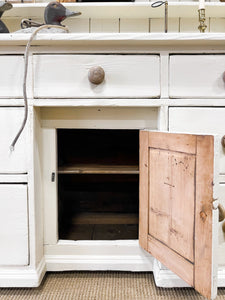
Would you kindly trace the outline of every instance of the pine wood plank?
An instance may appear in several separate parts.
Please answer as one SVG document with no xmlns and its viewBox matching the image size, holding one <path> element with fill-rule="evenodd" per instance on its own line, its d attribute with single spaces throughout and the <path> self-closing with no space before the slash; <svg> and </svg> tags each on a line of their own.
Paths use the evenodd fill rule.
<svg viewBox="0 0 225 300">
<path fill-rule="evenodd" d="M 138 224 L 138 215 L 136 214 L 115 213 L 114 213 L 81 213 L 72 218 L 72 224 L 113 224 Z"/>
<path fill-rule="evenodd" d="M 196 176 L 196 204 L 195 227 L 195 289 L 210 300 L 211 297 L 212 269 L 212 218 L 213 186 L 213 176 L 214 154 L 214 136 L 197 136 L 197 153 Z"/>
<path fill-rule="evenodd" d="M 108 165 L 88 164 L 74 164 L 76 165 L 71 165 L 59 167 L 58 172 L 58 174 L 139 174 L 139 167 L 135 165 Z"/>
<path fill-rule="evenodd" d="M 149 178 L 149 233 L 175 251 L 193 263 L 194 257 L 193 249 L 194 217 L 195 195 L 195 156 L 173 151 L 166 151 L 158 149 L 150 149 L 149 154 L 149 163 L 150 167 Z"/>
<path fill-rule="evenodd" d="M 194 284 L 194 267 L 192 263 L 188 261 L 178 254 L 176 253 L 165 245 L 155 239 L 149 235 L 148 238 L 148 250 L 152 255 L 157 257 L 162 264 L 169 268 L 175 273 L 188 283 L 189 285 L 193 286 Z"/>
<path fill-rule="evenodd" d="M 148 131 L 140 131 L 140 136 L 139 134 L 140 142 L 140 154 L 139 166 L 140 170 L 139 181 L 139 231 L 139 240 L 140 246 L 146 250 L 147 252 L 148 245 L 147 247 L 148 225 L 148 188 L 149 190 L 148 180 L 149 176 L 148 175 L 149 170 L 148 163 L 148 143 L 149 143 L 148 139 L 149 135 Z"/>
<path fill-rule="evenodd" d="M 170 134 L 168 138 L 168 133 L 160 132 L 149 132 L 149 147 L 160 149 L 168 150 L 187 153 L 191 154 L 195 154 L 196 152 L 196 136 L 189 134 Z"/>
</svg>

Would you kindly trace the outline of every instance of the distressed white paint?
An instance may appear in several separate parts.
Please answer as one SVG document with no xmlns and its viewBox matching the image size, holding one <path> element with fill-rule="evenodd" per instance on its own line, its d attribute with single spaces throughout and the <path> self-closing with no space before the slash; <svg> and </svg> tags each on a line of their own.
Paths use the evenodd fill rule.
<svg viewBox="0 0 225 300">
<path fill-rule="evenodd" d="M 92 108 L 46 108 L 41 110 L 42 127 L 51 128 L 84 128 L 107 129 L 142 129 L 146 128 L 153 129 L 157 129 L 158 115 L 158 108 L 120 108 L 94 107 Z"/>
<path fill-rule="evenodd" d="M 107 241 L 60 241 L 55 245 L 49 245 L 45 246 L 45 256 L 47 268 L 48 271 L 75 270 L 109 270 L 132 271 L 152 271 L 152 264 L 153 260 L 152 256 L 143 250 L 139 245 L 138 240 L 129 240 Z"/>
<path fill-rule="evenodd" d="M 0 98 L 11 98 L 16 97 L 14 98 L 22 97 L 23 93 L 22 91 L 23 75 L 24 62 L 23 61 L 23 56 L 19 55 L 0 55 L 0 63 L 1 67 L 0 78 L 1 87 Z"/>
<path fill-rule="evenodd" d="M 190 133 L 188 132 L 198 133 L 218 134 L 220 140 L 224 134 L 225 136 L 225 117 L 224 119 L 225 112 L 225 108 L 192 108 L 188 107 L 172 108 L 172 106 L 169 110 L 169 132 L 183 132 Z M 220 158 L 219 166 L 219 170 L 220 174 L 225 174 L 225 150 L 220 143 L 219 148 L 219 160 Z"/>
<path fill-rule="evenodd" d="M 153 33 L 157 33 L 161 32 L 161 33 L 165 32 L 165 23 L 164 18 L 154 18 L 150 19 L 150 32 Z M 179 32 L 179 18 L 169 18 L 168 23 L 168 33 L 175 33 Z"/>
<path fill-rule="evenodd" d="M 107 32 L 114 33 L 112 32 L 118 33 L 119 31 L 119 20 L 118 18 L 106 19 L 93 19 L 93 17 L 90 21 L 90 32 L 93 33 L 102 33 Z"/>
<path fill-rule="evenodd" d="M 29 264 L 28 241 L 28 216 L 27 193 L 27 185 L 21 184 L 0 184 L 0 238 L 1 242 L 0 253 L 0 266 L 24 266 Z"/>
<path fill-rule="evenodd" d="M 40 262 L 35 269 L 30 267 L 31 266 L 18 267 L 17 265 L 14 269 L 12 266 L 8 267 L 0 268 L 0 286 L 1 288 L 8 287 L 37 287 L 40 285 L 43 278 L 46 272 L 46 265 L 44 257 Z"/>
<path fill-rule="evenodd" d="M 87 97 L 96 98 L 100 98 L 104 97 L 113 98 L 117 97 L 121 98 L 126 97 L 137 98 L 144 97 L 148 98 L 153 97 L 159 97 L 160 93 L 160 71 L 159 56 L 155 55 L 38 55 L 34 57 L 34 96 L 41 98 L 51 97 L 56 98 L 62 97 L 67 98 L 83 98 Z M 90 83 L 88 77 L 89 70 L 95 66 L 101 66 L 105 72 L 105 79 L 101 84 L 97 85 Z M 59 68 L 63 75 L 59 77 Z"/>
<path fill-rule="evenodd" d="M 196 18 L 180 18 L 180 32 L 189 33 L 195 33 L 193 32 L 199 33 L 199 28 L 198 30 L 199 23 L 198 16 L 198 12 L 196 9 L 196 14 L 195 12 Z M 209 22 L 209 18 L 206 18 L 205 24 L 207 25 L 206 32 L 209 32 L 210 25 Z"/>
<path fill-rule="evenodd" d="M 89 33 L 90 19 L 88 18 L 84 19 L 76 18 L 68 18 L 62 23 L 67 26 L 68 26 L 70 32 L 77 33 Z"/>
<path fill-rule="evenodd" d="M 120 19 L 120 32 L 123 33 L 134 32 L 138 32 L 142 33 L 145 32 L 149 32 L 150 28 L 149 29 L 150 24 L 150 20 L 148 18 L 136 19 L 128 18 L 130 19 L 122 19 L 124 18 Z"/>
<path fill-rule="evenodd" d="M 219 223 L 219 230 L 218 228 L 219 236 L 218 234 L 219 239 L 218 256 L 218 263 L 220 267 L 225 267 L 225 254 L 224 256 L 225 250 L 225 234 L 222 230 L 222 226 L 223 222 Z M 225 206 L 225 184 L 223 183 L 224 184 L 220 184 L 220 188 L 219 201 L 223 206 L 224 208 Z M 224 273 L 225 275 L 225 272 Z"/>
<path fill-rule="evenodd" d="M 10 151 L 10 146 L 18 131 L 22 123 L 23 119 L 24 109 L 22 108 L 6 107 L 0 107 L 0 145 L 1 143 L 0 150 L 0 173 L 27 173 L 28 169 L 27 158 L 27 151 L 26 153 L 27 145 L 27 126 L 22 134 L 15 147 L 15 151 Z"/>
<path fill-rule="evenodd" d="M 162 6 L 156 9 L 151 7 L 151 3 L 144 1 L 136 1 L 138 2 L 120 3 L 116 2 L 83 3 L 63 3 L 66 7 L 74 11 L 78 11 L 82 12 L 82 15 L 75 18 L 89 18 L 90 16 L 93 18 L 112 18 L 112 16 L 116 18 L 159 18 L 164 16 L 164 7 Z M 13 9 L 5 12 L 4 14 L 4 18 L 21 17 L 20 19 L 30 17 L 43 18 L 46 3 L 28 3 L 16 4 L 15 2 Z M 176 17 L 183 17 L 187 18 L 193 17 L 197 13 L 198 9 L 198 1 L 179 2 L 177 1 L 169 1 L 169 16 L 173 18 Z M 208 16 L 217 17 L 224 17 L 225 13 L 225 9 L 223 3 L 217 2 L 216 4 L 214 1 L 211 3 L 206 1 L 206 8 Z"/>
<path fill-rule="evenodd" d="M 224 32 L 225 30 L 225 18 L 210 18 L 210 32 Z"/>
<path fill-rule="evenodd" d="M 32 153 L 27 169 L 28 175 L 16 171 L 18 163 L 12 163 L 12 174 L 0 174 L 0 182 L 13 183 L 28 182 L 29 192 L 29 214 L 24 219 L 29 224 L 30 238 L 29 244 L 30 266 L 0 267 L 0 286 L 38 286 L 45 272 L 45 259 L 49 270 L 121 270 L 144 271 L 152 270 L 152 258 L 138 247 L 138 241 L 121 241 L 121 243 L 106 241 L 84 241 L 80 242 L 64 241 L 57 242 L 57 221 L 56 182 L 51 184 L 49 174 L 56 169 L 55 134 L 55 127 L 72 128 L 146 128 L 156 130 L 167 130 L 171 115 L 168 115 L 168 106 L 174 106 L 174 110 L 183 109 L 188 111 L 188 107 L 180 108 L 175 106 L 209 106 L 209 114 L 199 110 L 196 115 L 192 112 L 186 116 L 178 110 L 174 119 L 189 132 L 194 132 L 195 128 L 209 132 L 218 133 L 222 136 L 224 113 L 225 97 L 218 98 L 218 91 L 213 91 L 211 95 L 200 99 L 199 94 L 188 99 L 168 99 L 168 83 L 170 75 L 168 65 L 168 53 L 202 53 L 207 51 L 213 53 L 212 49 L 216 49 L 223 54 L 225 45 L 224 34 L 199 34 L 197 28 L 199 22 L 192 23 L 190 19 L 196 14 L 198 3 L 169 3 L 169 30 L 173 33 L 163 34 L 163 19 L 164 9 L 150 9 L 150 3 L 87 3 L 69 3 L 65 5 L 73 10 L 82 9 L 82 17 L 69 19 L 66 21 L 73 33 L 61 35 L 38 35 L 31 50 L 29 67 L 28 86 L 30 110 L 35 112 L 31 115 L 31 134 L 29 140 L 25 140 L 22 150 L 29 148 Z M 87 53 L 94 57 L 93 53 L 115 53 L 146 54 L 142 57 L 148 57 L 152 54 L 161 54 L 158 81 L 161 86 L 161 99 L 147 99 L 146 93 L 141 95 L 143 84 L 152 90 L 152 66 L 147 64 L 145 60 L 142 64 L 148 71 L 143 73 L 143 77 L 132 82 L 122 79 L 125 90 L 130 92 L 124 96 L 115 94 L 110 100 L 109 98 L 115 88 L 113 84 L 105 95 L 100 94 L 91 95 L 87 93 L 81 100 L 77 98 L 77 92 L 70 96 L 63 91 L 60 96 L 61 83 L 65 84 L 63 77 L 67 70 L 58 76 L 56 81 L 57 90 L 51 88 L 55 96 L 51 94 L 44 99 L 32 99 L 33 76 L 32 69 L 32 53 L 58 53 L 59 58 L 68 53 Z M 12 31 L 17 27 L 22 17 L 17 17 L 20 13 L 26 17 L 29 10 L 29 16 L 43 17 L 44 4 L 14 4 L 15 8 L 5 13 L 5 20 Z M 13 53 L 17 55 L 23 53 L 24 47 L 19 47 L 27 43 L 29 35 L 7 34 L 0 37 L 1 54 Z M 0 106 L 24 105 L 22 101 L 16 97 L 22 97 L 22 93 L 7 87 L 7 92 L 0 96 Z M 163 269 L 157 274 L 157 280 L 164 287 L 182 285 L 173 273 Z M 219 230 L 219 262 L 221 266 L 219 270 L 219 286 L 224 286 L 225 271 L 224 236 Z M 224 3 L 212 3 L 207 6 L 207 17 L 224 17 Z M 5 111 L 4 122 L 1 136 L 5 141 L 8 131 L 18 122 Z M 212 31 L 223 32 L 223 21 L 212 19 L 211 26 Z M 72 87 L 78 80 L 72 71 L 68 80 Z M 96 22 L 96 31 L 103 33 L 89 33 L 92 21 Z M 151 33 L 147 31 L 147 18 L 151 18 Z M 181 30 L 193 33 L 176 33 L 179 29 L 179 18 L 181 18 Z M 212 67 L 208 74 L 203 76 L 206 81 L 208 76 L 213 80 Z M 43 233 L 44 229 L 47 242 L 43 250 Z M 133 59 L 136 55 L 131 55 L 136 70 L 139 61 Z M 223 154 L 220 150 L 221 166 L 224 170 Z M 196 74 L 196 66 L 189 68 L 192 73 Z M 119 71 L 125 57 L 121 55 Z M 223 184 L 221 191 L 220 201 L 223 202 Z M 225 181 L 223 172 L 219 178 L 221 182 Z M 123 71 L 126 77 L 130 68 Z M 193 116 L 193 127 L 188 127 L 192 121 Z M 112 22 L 111 17 L 115 17 L 116 22 Z M 43 217 L 45 217 L 45 224 L 43 229 Z M 45 77 L 45 68 L 41 75 Z M 7 15 L 15 17 L 7 19 Z M 11 73 L 7 69 L 6 76 Z M 128 90 L 132 87 L 136 92 Z M 117 21 L 121 18 L 119 27 Z M 207 89 L 210 83 L 206 82 Z M 14 122 L 9 122 L 10 117 Z M 185 55 L 182 61 L 186 61 Z M 33 105 L 41 108 L 33 108 Z M 20 108 L 12 108 L 16 111 Z"/>
<path fill-rule="evenodd" d="M 225 98 L 225 84 L 223 80 L 223 74 L 225 70 L 225 55 L 171 55 L 170 58 L 170 72 L 169 93 L 170 97 L 175 98 L 190 98 L 194 97 L 205 98 Z"/>
<path fill-rule="evenodd" d="M 57 133 L 55 128 L 51 129 L 47 128 L 43 128 L 42 133 L 42 144 L 43 166 L 42 164 L 43 172 L 42 170 L 43 178 L 43 192 L 44 214 L 44 244 L 56 244 L 58 240 L 58 224 L 57 219 L 58 221 L 57 196 L 57 137 Z M 56 180 L 52 181 L 52 173 L 56 174 L 55 175 L 55 179 Z"/>
</svg>

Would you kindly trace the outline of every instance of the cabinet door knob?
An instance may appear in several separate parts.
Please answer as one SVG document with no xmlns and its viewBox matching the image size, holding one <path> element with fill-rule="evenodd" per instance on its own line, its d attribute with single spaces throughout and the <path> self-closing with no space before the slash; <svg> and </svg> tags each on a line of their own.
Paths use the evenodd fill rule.
<svg viewBox="0 0 225 300">
<path fill-rule="evenodd" d="M 225 73 L 224 71 L 222 77 L 223 75 L 223 80 L 225 84 Z M 225 3 L 225 0 L 224 1 Z"/>
<path fill-rule="evenodd" d="M 91 68 L 88 73 L 88 78 L 90 82 L 97 85 L 102 83 L 103 82 L 105 77 L 105 73 L 103 68 L 99 66 L 95 66 Z"/>
<path fill-rule="evenodd" d="M 219 222 L 222 222 L 225 218 L 225 210 L 223 206 L 224 205 L 219 204 L 218 206 L 219 212 Z"/>
<path fill-rule="evenodd" d="M 221 140 L 221 143 L 224 148 L 225 148 L 225 135 L 224 135 Z"/>
</svg>

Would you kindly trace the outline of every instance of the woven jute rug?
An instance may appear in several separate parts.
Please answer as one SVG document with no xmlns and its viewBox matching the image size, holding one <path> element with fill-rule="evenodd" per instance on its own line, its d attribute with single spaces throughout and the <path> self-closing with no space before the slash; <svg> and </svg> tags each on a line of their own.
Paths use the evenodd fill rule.
<svg viewBox="0 0 225 300">
<path fill-rule="evenodd" d="M 59 273 L 47 273 L 40 287 L 36 288 L 14 288 L 0 289 L 0 299 L 16 299 L 24 300 L 28 299 L 63 300 L 114 300 L 112 299 L 121 300 L 153 300 L 157 299 L 164 300 L 168 299 L 175 300 L 181 300 L 186 299 L 190 300 L 205 299 L 192 289 L 187 288 L 171 289 L 157 288 L 155 285 L 152 273 L 141 273 L 119 272 L 61 272 Z M 225 299 L 225 289 L 218 289 L 218 300 Z"/>
</svg>

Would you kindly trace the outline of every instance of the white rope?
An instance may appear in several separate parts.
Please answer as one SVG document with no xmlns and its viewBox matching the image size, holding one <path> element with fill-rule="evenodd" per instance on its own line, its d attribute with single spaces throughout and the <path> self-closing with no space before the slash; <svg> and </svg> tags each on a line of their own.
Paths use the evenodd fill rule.
<svg viewBox="0 0 225 300">
<path fill-rule="evenodd" d="M 30 37 L 30 38 L 26 46 L 25 52 L 24 55 L 24 68 L 23 87 L 23 93 L 25 110 L 24 114 L 24 118 L 21 126 L 18 132 L 10 146 L 10 151 L 14 151 L 15 146 L 26 124 L 28 115 L 28 103 L 27 98 L 26 83 L 27 79 L 28 61 L 28 55 L 31 44 L 37 33 L 41 30 L 45 28 L 55 28 L 65 30 L 66 32 L 70 32 L 69 31 L 68 27 L 64 26 L 54 25 L 42 25 L 35 30 Z"/>
</svg>

